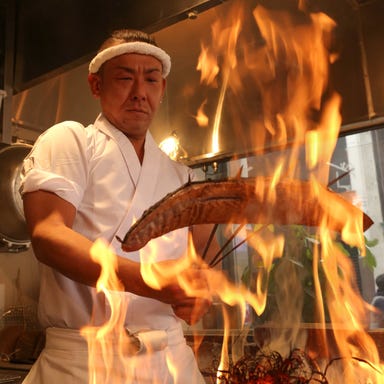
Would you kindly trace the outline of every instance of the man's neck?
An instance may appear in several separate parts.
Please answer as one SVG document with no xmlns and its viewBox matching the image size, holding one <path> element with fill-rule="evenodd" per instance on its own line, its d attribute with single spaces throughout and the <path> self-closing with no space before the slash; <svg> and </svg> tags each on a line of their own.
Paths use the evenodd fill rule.
<svg viewBox="0 0 384 384">
<path fill-rule="evenodd" d="M 127 136 L 128 138 L 131 142 L 134 148 L 140 162 L 140 164 L 142 164 L 144 157 L 144 150 L 145 138 L 136 139 L 131 137 Z"/>
</svg>

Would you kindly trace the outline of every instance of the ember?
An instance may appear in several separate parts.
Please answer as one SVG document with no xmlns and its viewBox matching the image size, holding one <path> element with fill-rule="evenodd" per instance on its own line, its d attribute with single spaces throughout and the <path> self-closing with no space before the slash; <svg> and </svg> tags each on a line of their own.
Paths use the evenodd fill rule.
<svg viewBox="0 0 384 384">
<path fill-rule="evenodd" d="M 299 349 L 295 349 L 290 352 L 289 356 L 285 358 L 277 351 L 271 351 L 259 350 L 254 356 L 246 355 L 241 358 L 227 370 L 217 370 L 215 367 L 213 375 L 219 384 L 314 384 L 318 383 L 323 384 L 328 384 L 327 376 L 327 372 L 330 366 L 337 361 L 344 360 L 342 357 L 332 359 L 322 371 L 315 360 L 310 358 L 305 352 Z M 363 359 L 352 357 L 351 359 L 368 365 L 372 369 L 379 372 L 379 369 Z"/>
<path fill-rule="evenodd" d="M 306 353 L 298 349 L 293 349 L 288 357 L 284 358 L 276 351 L 269 352 L 263 351 L 259 351 L 254 357 L 250 356 L 244 356 L 239 360 L 227 371 L 219 371 L 218 379 L 220 383 L 227 384 L 283 384 L 328 383 L 325 373 L 321 372 L 315 361 L 309 358 Z"/>
</svg>

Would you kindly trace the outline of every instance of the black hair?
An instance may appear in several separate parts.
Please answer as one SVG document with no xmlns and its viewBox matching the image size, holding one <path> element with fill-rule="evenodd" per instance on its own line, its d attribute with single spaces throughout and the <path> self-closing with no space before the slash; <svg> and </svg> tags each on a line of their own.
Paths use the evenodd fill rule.
<svg viewBox="0 0 384 384">
<path fill-rule="evenodd" d="M 100 52 L 107 48 L 124 43 L 129 42 L 144 42 L 152 45 L 157 46 L 157 44 L 154 37 L 144 32 L 139 30 L 125 29 L 121 29 L 113 31 L 108 39 L 106 39 L 100 47 L 98 52 Z"/>
</svg>

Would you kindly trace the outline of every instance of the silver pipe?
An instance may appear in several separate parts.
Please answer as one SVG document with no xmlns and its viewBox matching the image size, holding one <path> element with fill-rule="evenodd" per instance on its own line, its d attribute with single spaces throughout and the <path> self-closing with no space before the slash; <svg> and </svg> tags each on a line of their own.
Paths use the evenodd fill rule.
<svg viewBox="0 0 384 384">
<path fill-rule="evenodd" d="M 9 3 L 6 9 L 6 20 L 5 27 L 6 29 L 4 70 L 4 88 L 5 96 L 2 102 L 2 119 L 1 142 L 9 144 L 12 142 L 11 127 L 12 105 L 13 86 L 14 68 L 14 57 L 15 49 L 14 51 L 15 41 L 15 25 L 14 21 L 16 12 L 14 2 L 7 2 Z"/>
<path fill-rule="evenodd" d="M 363 32 L 360 9 L 357 11 L 358 19 L 358 33 L 359 43 L 361 55 L 361 61 L 363 73 L 363 78 L 366 95 L 366 99 L 368 114 L 368 118 L 373 118 L 376 114 L 374 108 L 371 83 L 369 74 L 367 56 L 366 48 L 365 48 Z"/>
<path fill-rule="evenodd" d="M 18 119 L 12 118 L 11 121 L 13 126 L 18 127 L 20 127 L 28 131 L 31 131 L 40 133 L 44 130 L 42 128 L 36 125 Z"/>
<path fill-rule="evenodd" d="M 353 123 L 346 124 L 341 126 L 341 132 L 349 132 L 354 131 L 358 132 L 359 131 L 366 130 L 373 127 L 384 124 L 384 117 L 376 117 L 369 120 L 361 121 Z"/>
</svg>

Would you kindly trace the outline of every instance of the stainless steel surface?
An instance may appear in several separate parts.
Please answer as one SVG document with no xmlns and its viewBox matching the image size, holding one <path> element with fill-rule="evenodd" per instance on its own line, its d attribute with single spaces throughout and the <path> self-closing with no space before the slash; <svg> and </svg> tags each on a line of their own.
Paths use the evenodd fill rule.
<svg viewBox="0 0 384 384">
<path fill-rule="evenodd" d="M 166 6 L 155 3 L 160 19 L 152 25 L 148 19 L 148 29 L 173 23 L 155 33 L 157 40 L 172 56 L 172 70 L 168 80 L 166 97 L 151 130 L 158 143 L 175 131 L 188 155 L 184 162 L 191 164 L 198 164 L 235 156 L 240 157 L 266 150 L 251 143 L 262 134 L 263 124 L 251 126 L 250 122 L 262 121 L 261 111 L 262 100 L 256 88 L 249 85 L 249 77 L 245 76 L 242 80 L 248 87 L 241 96 L 228 92 L 225 98 L 220 128 L 220 147 L 218 152 L 212 152 L 212 124 L 218 97 L 218 90 L 207 89 L 200 85 L 200 73 L 195 69 L 201 49 L 201 43 L 209 41 L 213 23 L 229 19 L 231 7 L 236 1 L 189 1 L 176 6 L 173 2 Z M 342 95 L 342 132 L 360 131 L 380 122 L 384 114 L 384 70 L 384 50 L 380 48 L 384 37 L 384 24 L 382 20 L 384 4 L 381 0 L 358 1 L 352 0 L 320 0 L 308 2 L 311 6 L 328 14 L 337 21 L 337 46 L 340 51 L 339 60 L 331 67 L 331 85 Z M 13 96 L 12 136 L 31 142 L 42 132 L 54 123 L 64 120 L 76 120 L 84 124 L 92 123 L 99 111 L 97 100 L 91 97 L 87 83 L 87 64 L 74 60 L 70 70 L 64 71 Z M 241 34 L 248 47 L 255 50 L 263 43 L 251 14 L 253 8 L 260 3 L 280 8 L 297 1 L 275 0 L 246 0 L 247 12 Z M 211 124 L 207 127 L 199 127 L 194 117 L 206 97 L 210 98 L 205 108 Z M 86 44 L 88 35 L 78 29 L 83 51 L 91 52 L 96 47 Z M 40 48 L 31 46 L 29 56 L 20 46 L 18 60 L 34 55 L 38 55 Z M 108 21 L 113 27 L 130 26 L 117 19 Z M 194 5 L 202 10 L 189 19 L 187 10 L 192 10 Z M 108 33 L 104 23 L 97 33 L 104 35 Z M 32 21 L 36 14 L 27 14 L 22 17 Z M 276 149 L 271 141 L 268 151 Z M 63 42 L 66 36 L 58 36 L 58 41 Z M 243 135 L 237 134 L 240 129 Z"/>
<path fill-rule="evenodd" d="M 17 29 L 15 80 L 15 89 L 19 91 L 28 88 L 37 82 L 57 75 L 87 61 L 97 50 L 101 42 L 111 30 L 119 28 L 133 28 L 154 32 L 187 18 L 194 12 L 201 12 L 222 2 L 222 0 L 154 0 L 129 1 L 113 0 L 48 0 L 19 0 L 17 20 L 15 24 Z"/>
<path fill-rule="evenodd" d="M 23 377 L 20 373 L 13 371 L 4 371 L 0 370 L 0 384 L 6 383 L 9 384 L 15 383 L 13 384 L 20 383 L 21 383 L 24 376 Z"/>
<path fill-rule="evenodd" d="M 21 384 L 28 373 L 32 366 L 31 364 L 27 365 L 28 364 L 14 364 L 2 361 L 0 361 L 0 383 L 15 384 Z"/>
<path fill-rule="evenodd" d="M 29 243 L 29 238 L 26 227 L 21 198 L 19 194 L 19 189 L 20 183 L 19 179 L 22 162 L 31 149 L 30 145 L 18 144 L 2 146 L 0 150 L 0 210 L 1 214 L 0 223 L 0 241 L 15 251 L 20 247 L 24 246 Z"/>
<path fill-rule="evenodd" d="M 5 93 L 2 104 L 0 105 L 1 127 L 0 132 L 1 142 L 10 144 L 12 141 L 11 133 L 12 129 L 11 123 L 12 113 L 12 102 L 14 74 L 15 54 L 15 34 L 14 23 L 12 23 L 16 16 L 16 6 L 15 2 L 9 1 L 7 3 L 6 10 L 0 9 L 4 12 L 0 12 L 0 23 L 2 26 L 4 21 L 3 36 L 4 40 L 0 50 L 3 48 L 5 53 L 3 71 L 0 71 L 3 75 L 3 79 L 0 80 L 0 87 Z"/>
</svg>

